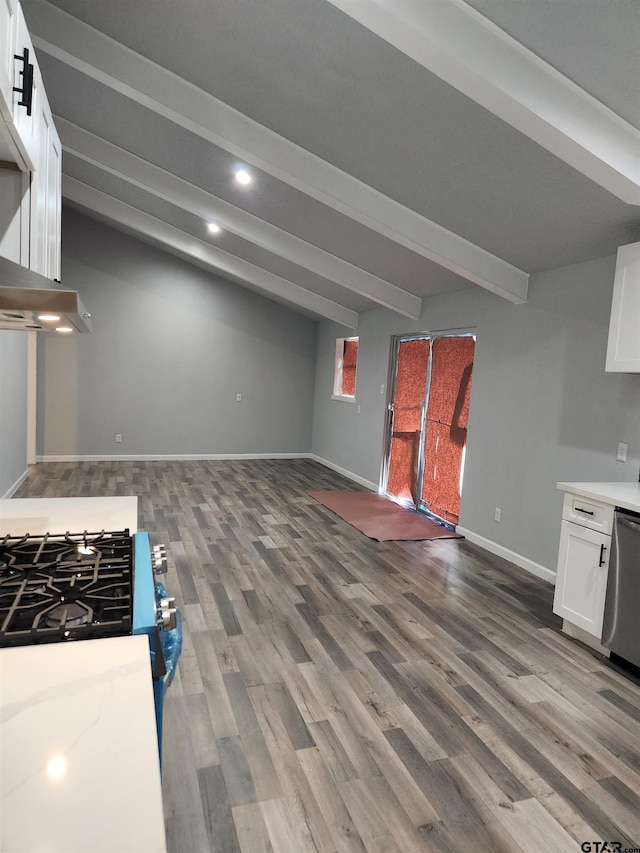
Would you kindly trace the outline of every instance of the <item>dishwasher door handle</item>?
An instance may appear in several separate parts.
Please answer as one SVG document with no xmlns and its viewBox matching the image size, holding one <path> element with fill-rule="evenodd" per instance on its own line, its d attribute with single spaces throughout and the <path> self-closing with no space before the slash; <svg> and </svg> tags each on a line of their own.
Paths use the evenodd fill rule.
<svg viewBox="0 0 640 853">
<path fill-rule="evenodd" d="M 636 532 L 640 533 L 640 523 L 637 522 L 618 514 L 616 519 L 616 523 L 620 525 L 628 528 Z"/>
</svg>

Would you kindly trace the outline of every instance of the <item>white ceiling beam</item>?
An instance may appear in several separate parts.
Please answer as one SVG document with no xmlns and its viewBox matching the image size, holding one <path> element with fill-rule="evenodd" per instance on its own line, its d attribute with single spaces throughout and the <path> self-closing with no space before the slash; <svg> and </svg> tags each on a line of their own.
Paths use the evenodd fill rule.
<svg viewBox="0 0 640 853">
<path fill-rule="evenodd" d="M 99 168 L 181 208 L 203 219 L 203 224 L 213 220 L 222 228 L 258 246 L 395 312 L 414 319 L 420 318 L 422 302 L 420 298 L 295 236 L 120 148 L 56 115 L 54 120 L 65 151 Z"/>
<path fill-rule="evenodd" d="M 420 2 L 413 0 L 328 0 L 335 6 L 455 88 L 628 204 L 640 205 L 640 131 L 598 101 L 502 30 L 462 0 L 443 0 Z"/>
<path fill-rule="evenodd" d="M 37 48 L 162 116 L 367 227 L 476 284 L 515 303 L 526 302 L 528 275 L 523 271 L 404 206 L 251 119 L 190 83 L 47 2 L 39 2 L 37 15 L 31 23 L 32 41 Z"/>
<path fill-rule="evenodd" d="M 133 231 L 144 235 L 157 243 L 168 247 L 219 273 L 227 274 L 263 291 L 268 295 L 284 300 L 293 305 L 351 328 L 357 328 L 359 316 L 356 312 L 228 253 L 82 182 L 65 175 L 62 182 L 63 197 Z"/>
</svg>

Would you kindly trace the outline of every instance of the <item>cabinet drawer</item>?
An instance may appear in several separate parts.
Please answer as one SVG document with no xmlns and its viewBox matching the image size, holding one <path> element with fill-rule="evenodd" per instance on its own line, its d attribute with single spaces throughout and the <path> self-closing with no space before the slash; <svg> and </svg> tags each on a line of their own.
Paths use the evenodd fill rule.
<svg viewBox="0 0 640 853">
<path fill-rule="evenodd" d="M 565 493 L 562 518 L 585 527 L 608 534 L 612 534 L 613 520 L 613 506 L 589 499 L 585 499 L 571 493 Z"/>
</svg>

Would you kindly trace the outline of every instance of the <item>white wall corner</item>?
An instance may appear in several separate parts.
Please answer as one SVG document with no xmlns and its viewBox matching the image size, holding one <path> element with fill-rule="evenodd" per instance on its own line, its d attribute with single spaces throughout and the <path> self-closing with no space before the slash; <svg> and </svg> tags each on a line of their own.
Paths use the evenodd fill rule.
<svg viewBox="0 0 640 853">
<path fill-rule="evenodd" d="M 20 487 L 26 480 L 28 475 L 28 471 L 25 471 L 12 485 L 2 497 L 2 499 L 7 499 L 11 498 Z"/>
<path fill-rule="evenodd" d="M 311 453 L 307 457 L 313 460 L 357 483 L 377 493 L 378 491 L 378 484 L 368 480 L 334 463 L 315 454 Z"/>
</svg>

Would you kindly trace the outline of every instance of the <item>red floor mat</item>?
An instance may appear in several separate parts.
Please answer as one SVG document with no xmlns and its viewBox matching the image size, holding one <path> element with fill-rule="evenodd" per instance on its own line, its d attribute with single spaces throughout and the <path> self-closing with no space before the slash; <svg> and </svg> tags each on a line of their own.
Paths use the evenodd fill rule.
<svg viewBox="0 0 640 853">
<path fill-rule="evenodd" d="M 389 499 L 371 492 L 345 491 L 317 491 L 309 490 L 308 494 L 367 536 L 378 541 L 401 540 L 429 540 L 439 538 L 463 538 L 458 534 L 450 531 L 419 513 L 402 507 Z"/>
</svg>

